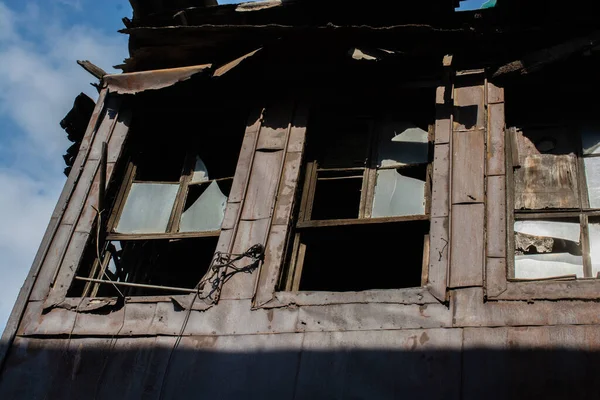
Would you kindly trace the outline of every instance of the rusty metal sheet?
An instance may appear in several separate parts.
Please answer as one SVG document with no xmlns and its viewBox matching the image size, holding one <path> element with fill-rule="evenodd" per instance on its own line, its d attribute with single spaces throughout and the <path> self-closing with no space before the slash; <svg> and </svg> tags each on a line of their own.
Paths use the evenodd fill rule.
<svg viewBox="0 0 600 400">
<path fill-rule="evenodd" d="M 488 176 L 493 175 L 505 175 L 505 169 L 505 108 L 503 103 L 498 104 L 492 104 L 488 106 L 488 126 L 487 155 L 487 168 L 486 173 Z"/>
<path fill-rule="evenodd" d="M 224 75 L 236 67 L 245 60 L 253 56 L 263 48 L 259 48 L 240 57 L 220 67 L 213 72 L 213 77 L 220 77 Z"/>
<path fill-rule="evenodd" d="M 276 198 L 276 193 L 279 183 L 284 154 L 283 150 L 271 152 L 257 151 L 254 160 L 248 184 L 248 187 L 242 211 L 241 218 L 245 220 L 256 220 L 264 218 L 268 218 L 272 216 Z"/>
<path fill-rule="evenodd" d="M 594 302 L 578 301 L 569 301 L 559 302 L 542 300 L 533 302 L 497 301 L 483 302 L 483 288 L 465 288 L 454 292 L 452 300 L 452 307 L 454 311 L 454 327 L 500 326 L 524 326 L 561 325 L 600 324 L 600 304 Z"/>
<path fill-rule="evenodd" d="M 454 205 L 452 209 L 451 236 L 450 287 L 483 286 L 483 271 L 484 265 L 483 258 L 485 250 L 484 243 L 484 225 L 485 213 L 483 204 L 468 204 L 464 205 Z"/>
<path fill-rule="evenodd" d="M 347 304 L 323 306 L 304 306 L 299 309 L 297 329 L 305 332 L 324 331 L 347 331 L 393 329 L 411 329 L 449 327 L 452 323 L 452 315 L 446 306 L 439 304 L 409 305 L 397 304 L 383 304 Z"/>
<path fill-rule="evenodd" d="M 431 218 L 430 233 L 430 247 L 429 262 L 428 285 L 431 292 L 439 301 L 446 301 L 447 278 L 448 272 L 448 264 L 450 248 L 449 227 L 449 217 L 442 217 L 440 218 Z"/>
<path fill-rule="evenodd" d="M 487 243 L 487 256 L 492 257 L 497 257 L 501 258 L 506 257 L 506 244 L 507 240 L 506 229 L 506 199 L 505 176 L 491 176 L 487 178 L 487 199 L 486 203 L 487 215 L 486 239 Z"/>
<path fill-rule="evenodd" d="M 200 65 L 185 67 L 146 71 L 118 74 L 111 74 L 103 76 L 103 85 L 108 88 L 109 92 L 120 94 L 134 94 L 150 90 L 156 90 L 165 88 L 189 79 L 194 75 L 202 72 L 211 68 L 211 64 Z"/>
<path fill-rule="evenodd" d="M 485 131 L 462 131 L 453 133 L 452 158 L 452 204 L 463 203 L 480 203 L 484 201 L 484 181 L 485 159 L 485 150 L 484 137 Z"/>
<path fill-rule="evenodd" d="M 461 358 L 462 332 L 458 330 L 434 329 L 397 331 L 337 332 L 305 333 L 303 349 L 298 376 L 296 398 L 334 398 L 338 399 L 365 398 L 391 399 L 397 398 L 432 399 L 447 399 L 456 400 L 461 398 Z"/>
<path fill-rule="evenodd" d="M 449 144 L 436 144 L 434 147 L 434 155 L 433 172 L 431 196 L 431 217 L 444 217 L 448 216 L 449 206 L 449 198 L 450 192 L 449 188 L 450 164 L 450 148 Z"/>
</svg>

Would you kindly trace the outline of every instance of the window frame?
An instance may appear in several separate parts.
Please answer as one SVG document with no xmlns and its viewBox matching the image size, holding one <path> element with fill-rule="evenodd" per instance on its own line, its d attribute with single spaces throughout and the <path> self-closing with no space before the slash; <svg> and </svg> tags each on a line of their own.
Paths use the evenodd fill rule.
<svg viewBox="0 0 600 400">
<path fill-rule="evenodd" d="M 507 267 L 507 282 L 532 282 L 570 280 L 582 281 L 587 280 L 596 280 L 600 275 L 593 277 L 590 253 L 590 236 L 588 226 L 590 217 L 600 217 L 600 208 L 590 208 L 587 177 L 584 162 L 585 158 L 600 157 L 600 154 L 584 154 L 581 130 L 576 127 L 572 127 L 567 130 L 569 134 L 574 150 L 575 163 L 577 176 L 577 186 L 578 208 L 555 208 L 542 210 L 538 209 L 530 209 L 518 210 L 514 208 L 516 190 L 514 168 L 519 165 L 518 157 L 517 128 L 512 126 L 506 130 L 507 140 L 507 149 L 506 153 L 507 163 L 507 210 L 510 217 L 506 219 L 509 223 L 507 243 L 508 247 Z M 575 219 L 579 220 L 583 269 L 584 277 L 580 278 L 571 275 L 543 278 L 524 279 L 515 277 L 515 257 L 516 253 L 514 223 L 520 220 L 551 220 L 554 219 Z M 565 127 L 570 121 L 562 121 L 564 123 L 549 125 L 549 127 Z"/>
<path fill-rule="evenodd" d="M 280 275 L 277 287 L 279 292 L 304 293 L 300 289 L 300 283 L 304 265 L 304 257 L 306 246 L 302 244 L 302 232 L 308 229 L 316 229 L 326 227 L 336 227 L 352 225 L 379 224 L 386 224 L 416 221 L 431 221 L 431 211 L 435 132 L 435 123 L 428 124 L 428 152 L 426 163 L 377 165 L 377 161 L 382 128 L 385 121 L 389 122 L 390 118 L 378 118 L 378 116 L 371 116 L 367 118 L 359 117 L 369 121 L 368 148 L 365 154 L 366 164 L 362 167 L 345 167 L 319 168 L 318 160 L 306 157 L 303 162 L 304 168 L 304 178 L 298 186 L 299 194 L 299 203 L 296 218 L 292 218 L 290 236 L 286 250 L 284 256 L 285 262 Z M 379 217 L 371 217 L 375 194 L 375 189 L 377 181 L 377 174 L 379 170 L 399 169 L 412 167 L 425 167 L 424 214 L 399 216 Z M 317 220 L 311 219 L 319 172 L 351 172 L 353 171 L 363 171 L 361 193 L 357 218 L 337 219 L 325 219 Z M 426 287 L 428 280 L 430 234 L 426 234 L 424 238 L 424 245 L 421 272 L 421 286 L 417 287 L 390 289 L 368 289 L 364 291 L 379 290 L 396 290 L 419 289 Z"/>
</svg>

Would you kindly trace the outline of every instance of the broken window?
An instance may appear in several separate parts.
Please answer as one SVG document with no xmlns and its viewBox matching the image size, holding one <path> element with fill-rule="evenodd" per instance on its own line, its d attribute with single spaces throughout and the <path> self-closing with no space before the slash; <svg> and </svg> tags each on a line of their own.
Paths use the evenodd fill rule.
<svg viewBox="0 0 600 400">
<path fill-rule="evenodd" d="M 600 168 L 599 147 L 600 131 L 592 125 L 586 125 L 578 121 L 544 125 L 528 124 L 519 128 L 511 128 L 508 132 L 509 141 L 507 151 L 513 172 L 514 234 L 514 265 L 513 278 L 526 280 L 592 278 L 597 277 L 600 262 L 597 251 L 599 237 L 594 219 L 600 214 Z"/>
<path fill-rule="evenodd" d="M 428 263 L 428 249 L 431 143 L 432 137 L 429 125 L 432 116 L 414 113 L 395 118 L 342 111 L 328 108 L 322 113 L 314 113 L 309 123 L 303 185 L 293 231 L 288 246 L 288 259 L 280 283 L 280 290 L 295 291 L 354 291 L 416 287 L 426 284 L 422 277 Z M 402 250 L 402 256 L 395 252 L 391 243 L 396 243 Z"/>
<path fill-rule="evenodd" d="M 174 107 L 152 111 L 142 110 L 132 127 L 132 138 L 128 146 L 130 159 L 111 212 L 107 214 L 107 221 L 101 220 L 102 229 L 89 244 L 69 294 L 73 296 L 113 296 L 119 294 L 130 296 L 191 293 L 208 270 L 216 247 L 235 170 L 245 127 L 240 113 L 225 110 L 199 116 L 195 110 Z"/>
</svg>

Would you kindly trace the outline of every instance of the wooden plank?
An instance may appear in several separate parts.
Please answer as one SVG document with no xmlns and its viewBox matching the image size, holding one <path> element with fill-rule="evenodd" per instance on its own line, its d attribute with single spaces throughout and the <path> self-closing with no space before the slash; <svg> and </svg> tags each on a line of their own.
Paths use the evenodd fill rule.
<svg viewBox="0 0 600 400">
<path fill-rule="evenodd" d="M 450 286 L 453 288 L 483 285 L 483 269 L 484 265 L 483 261 L 484 249 L 484 216 L 485 212 L 483 204 L 467 204 L 463 205 L 454 205 L 452 209 L 451 236 Z"/>
<path fill-rule="evenodd" d="M 241 254 L 248 250 L 251 246 L 258 244 L 265 245 L 269 228 L 270 218 L 260 220 L 248 221 L 243 220 L 239 222 L 238 228 L 231 252 L 235 254 Z M 230 280 L 224 283 L 219 299 L 250 299 L 254 296 L 255 282 L 258 274 L 256 269 L 250 273 L 238 273 L 232 276 Z M 247 266 L 251 263 L 250 259 L 245 258 L 234 264 L 237 268 Z M 230 268 L 227 272 L 233 272 Z"/>
<path fill-rule="evenodd" d="M 52 242 L 40 268 L 38 275 L 28 300 L 35 301 L 44 300 L 48 293 L 52 284 L 53 279 L 60 265 L 64 252 L 68 245 L 71 236 L 72 226 L 70 225 L 60 224 L 52 240 Z"/>
<path fill-rule="evenodd" d="M 487 102 L 489 105 L 493 104 L 502 103 L 505 101 L 504 92 L 504 88 L 496 85 L 492 82 L 487 81 Z"/>
<path fill-rule="evenodd" d="M 600 325 L 600 303 L 586 301 L 567 301 L 561 302 L 549 301 L 521 302 L 509 301 L 495 301 L 483 302 L 483 288 L 466 288 L 453 292 L 452 308 L 454 312 L 454 327 L 500 326 L 529 326 L 552 325 Z"/>
<path fill-rule="evenodd" d="M 579 208 L 579 191 L 577 177 L 577 157 L 570 155 L 537 154 L 521 157 L 521 168 L 516 169 L 514 173 L 515 189 L 515 210 L 520 209 L 574 208 Z"/>
<path fill-rule="evenodd" d="M 504 103 L 492 104 L 488 106 L 488 129 L 487 152 L 487 175 L 505 175 L 505 110 Z"/>
<path fill-rule="evenodd" d="M 506 262 L 504 258 L 490 258 L 488 257 L 486 261 L 486 294 L 488 298 L 495 298 L 502 294 L 507 289 L 506 268 Z"/>
<path fill-rule="evenodd" d="M 234 178 L 230 192 L 229 199 L 230 202 L 240 202 L 245 198 L 246 190 L 251 168 L 253 162 L 258 134 L 262 120 L 262 114 L 255 112 L 249 119 L 242 144 Z"/>
<path fill-rule="evenodd" d="M 440 301 L 446 301 L 447 278 L 448 270 L 448 264 L 450 248 L 449 227 L 449 217 L 431 218 L 430 237 L 430 248 L 428 274 L 428 287 L 431 293 Z"/>
<path fill-rule="evenodd" d="M 90 237 L 89 233 L 79 232 L 74 232 L 69 243 L 68 247 L 58 271 L 58 273 L 52 289 L 45 303 L 45 308 L 52 306 L 61 302 L 64 298 L 71 284 L 73 278 L 76 273 L 85 248 Z"/>
<path fill-rule="evenodd" d="M 306 138 L 306 132 L 308 123 L 309 109 L 308 105 L 305 103 L 299 103 L 296 107 L 290 133 L 287 149 L 288 152 L 302 152 L 304 149 Z"/>
<path fill-rule="evenodd" d="M 414 215 L 410 216 L 385 217 L 377 218 L 349 219 L 327 220 L 317 220 L 301 222 L 296 223 L 299 229 L 314 228 L 333 226 L 363 225 L 368 224 L 376 224 L 397 222 L 416 221 L 424 221 L 429 219 L 429 216 L 425 215 Z"/>
<path fill-rule="evenodd" d="M 75 225 L 77 222 L 83 209 L 88 197 L 88 193 L 96 177 L 99 166 L 99 160 L 88 160 L 84 167 L 83 171 L 77 184 L 74 190 L 71 198 L 64 213 L 61 224 Z"/>
<path fill-rule="evenodd" d="M 48 226 L 24 284 L 22 286 L 3 333 L 1 341 L 6 345 L 0 347 L 0 368 L 3 364 L 8 350 L 13 340 L 30 295 L 47 253 L 59 226 L 61 218 L 79 178 L 81 171 L 81 167 L 85 162 L 88 156 L 89 144 L 94 134 L 98 120 L 104 107 L 104 103 L 107 93 L 107 89 L 102 89 L 100 93 L 95 107 L 87 128 L 75 162 L 55 207 Z"/>
<path fill-rule="evenodd" d="M 424 238 L 423 255 L 422 265 L 421 282 L 421 286 L 426 286 L 428 282 L 429 278 L 429 264 L 430 242 L 430 236 L 425 234 Z"/>
<path fill-rule="evenodd" d="M 502 258 L 506 257 L 506 242 L 507 238 L 506 227 L 506 201 L 505 176 L 491 176 L 487 178 L 487 199 L 486 203 L 487 215 L 487 256 L 492 257 Z"/>
<path fill-rule="evenodd" d="M 294 110 L 293 103 L 286 101 L 274 103 L 265 110 L 263 122 L 260 129 L 256 150 L 281 150 L 285 149 L 289 131 L 291 124 L 292 114 Z"/>
<path fill-rule="evenodd" d="M 455 85 L 454 98 L 454 109 L 453 128 L 455 131 L 474 130 L 485 129 L 486 125 L 486 115 L 484 103 L 484 85 L 478 85 L 472 86 L 468 83 L 464 83 Z"/>
<path fill-rule="evenodd" d="M 281 291 L 276 293 L 272 301 L 262 306 L 265 308 L 277 308 L 295 305 L 299 306 L 339 304 L 365 304 L 369 303 L 392 304 L 438 304 L 439 300 L 431 294 L 427 288 L 422 287 L 418 288 L 413 288 L 377 290 L 369 290 L 357 292 L 321 292 L 305 291 L 299 292 Z"/>
<path fill-rule="evenodd" d="M 452 121 L 452 107 L 449 105 L 437 105 L 436 108 L 435 136 L 435 144 L 445 144 L 449 143 L 452 131 L 453 122 Z"/>
<path fill-rule="evenodd" d="M 466 131 L 462 132 L 454 132 L 452 148 L 453 155 L 452 168 L 452 204 L 467 203 L 480 203 L 484 201 L 484 178 L 485 158 L 484 131 Z"/>
<path fill-rule="evenodd" d="M 279 186 L 273 219 L 273 225 L 284 225 L 288 224 L 291 218 L 296 196 L 296 193 L 299 181 L 302 157 L 302 153 L 295 152 L 291 153 L 288 152 L 285 157 L 282 180 Z"/>
<path fill-rule="evenodd" d="M 254 306 L 259 307 L 271 300 L 273 298 L 279 278 L 285 255 L 285 251 L 287 236 L 289 229 L 287 225 L 273 225 L 270 230 L 265 251 L 265 259 L 260 268 L 259 276 L 257 286 L 256 295 L 254 299 Z"/>
<path fill-rule="evenodd" d="M 448 327 L 452 326 L 452 313 L 444 304 L 411 305 L 397 304 L 387 304 L 383 306 L 379 304 L 341 304 L 339 305 L 315 306 L 304 306 L 299 309 L 297 329 L 304 332 L 319 331 L 332 331 L 336 332 L 361 330 L 404 329 L 433 328 Z"/>
<path fill-rule="evenodd" d="M 434 155 L 431 204 L 431 217 L 443 217 L 448 216 L 449 206 L 449 197 L 450 193 L 449 188 L 450 164 L 450 144 L 445 144 L 437 145 L 434 146 Z"/>
<path fill-rule="evenodd" d="M 496 298 L 499 300 L 541 300 L 545 299 L 550 300 L 579 300 L 590 300 L 597 299 L 600 292 L 600 280 L 596 279 L 590 280 L 578 280 L 575 284 L 574 282 L 558 281 L 520 282 L 508 282 L 506 290 Z"/>
<path fill-rule="evenodd" d="M 254 160 L 248 186 L 247 192 L 242 211 L 241 218 L 245 220 L 256 220 L 271 217 L 273 212 L 276 198 L 276 192 L 279 185 L 280 176 L 284 155 L 284 150 L 272 152 L 257 151 Z"/>
<path fill-rule="evenodd" d="M 108 96 L 104 116 L 94 136 L 90 152 L 87 160 L 100 160 L 102 155 L 102 142 L 109 142 L 113 131 L 117 123 L 119 112 L 119 107 L 121 103 L 121 98 L 113 96 Z"/>
<path fill-rule="evenodd" d="M 230 229 L 234 229 L 237 222 L 239 218 L 241 203 L 236 203 L 228 202 L 226 208 L 224 218 L 222 224 L 221 229 L 225 230 Z"/>
</svg>

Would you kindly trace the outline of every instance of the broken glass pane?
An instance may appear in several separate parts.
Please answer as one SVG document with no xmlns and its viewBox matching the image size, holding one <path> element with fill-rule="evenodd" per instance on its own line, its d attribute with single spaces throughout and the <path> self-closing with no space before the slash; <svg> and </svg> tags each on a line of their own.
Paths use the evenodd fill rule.
<svg viewBox="0 0 600 400">
<path fill-rule="evenodd" d="M 584 276 L 583 269 L 583 261 L 582 256 L 578 256 L 567 253 L 547 253 L 545 254 L 527 254 L 515 256 L 515 278 L 520 279 L 539 279 L 571 275 L 575 275 L 580 278 Z"/>
<path fill-rule="evenodd" d="M 588 125 L 581 128 L 582 147 L 584 155 L 600 154 L 600 126 Z"/>
<path fill-rule="evenodd" d="M 523 234 L 541 237 L 547 237 L 564 239 L 578 243 L 580 238 L 580 224 L 576 222 L 548 221 L 536 220 L 530 220 L 528 221 L 515 221 L 514 228 L 515 232 L 523 233 Z"/>
<path fill-rule="evenodd" d="M 580 226 L 579 222 L 545 221 L 532 220 L 530 221 L 516 221 L 514 225 L 515 235 L 515 278 L 522 279 L 538 279 L 570 275 L 576 275 L 583 278 L 583 261 L 580 240 Z"/>
<path fill-rule="evenodd" d="M 591 208 L 600 208 L 600 158 L 596 157 L 591 157 L 587 158 L 584 158 L 585 171 L 586 175 L 588 192 L 589 203 Z"/>
<path fill-rule="evenodd" d="M 372 217 L 404 216 L 407 215 L 421 215 L 425 213 L 425 181 L 402 175 L 399 170 L 391 169 L 377 171 L 377 181 L 372 213 Z"/>
<path fill-rule="evenodd" d="M 592 277 L 597 277 L 598 272 L 600 272 L 600 223 L 590 223 L 588 226 L 589 230 L 590 250 L 590 255 L 592 267 Z"/>
<path fill-rule="evenodd" d="M 162 233 L 166 232 L 168 223 L 179 188 L 179 184 L 139 183 L 133 183 L 117 226 L 115 232 L 122 233 Z"/>
<path fill-rule="evenodd" d="M 197 198 L 193 199 L 194 195 L 193 190 L 200 190 L 199 187 L 190 186 L 190 190 L 185 208 L 181 218 L 180 228 L 180 232 L 191 232 L 214 231 L 220 229 L 224 216 L 226 206 L 227 198 L 222 192 L 216 181 L 213 181 Z"/>
<path fill-rule="evenodd" d="M 209 179 L 207 168 L 202 159 L 198 156 L 196 156 L 196 160 L 192 177 L 191 182 L 192 183 L 198 183 L 208 181 Z"/>
<path fill-rule="evenodd" d="M 378 152 L 378 166 L 387 166 L 426 163 L 428 162 L 428 132 L 408 122 L 392 122 L 384 125 L 380 137 Z"/>
</svg>

